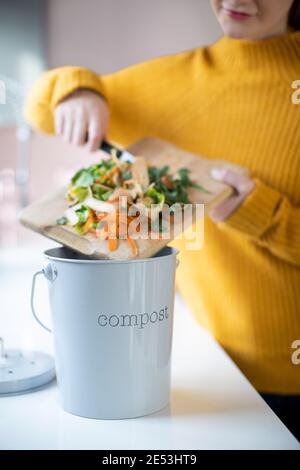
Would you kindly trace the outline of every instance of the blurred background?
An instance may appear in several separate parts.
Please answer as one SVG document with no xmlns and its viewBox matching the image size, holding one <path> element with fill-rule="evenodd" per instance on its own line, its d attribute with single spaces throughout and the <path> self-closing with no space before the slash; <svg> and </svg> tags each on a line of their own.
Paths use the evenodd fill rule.
<svg viewBox="0 0 300 470">
<path fill-rule="evenodd" d="M 78 65 L 90 68 L 99 73 L 109 73 L 132 64 L 165 54 L 177 52 L 210 43 L 220 37 L 220 30 L 210 8 L 209 0 L 113 0 L 0 0 L 0 208 L 0 250 L 37 242 L 40 237 L 19 226 L 17 219 L 17 212 L 28 203 L 67 181 L 74 169 L 98 159 L 96 155 L 89 155 L 85 150 L 72 148 L 55 138 L 35 134 L 22 120 L 22 104 L 27 91 L 41 72 L 46 69 L 67 65 Z"/>
</svg>

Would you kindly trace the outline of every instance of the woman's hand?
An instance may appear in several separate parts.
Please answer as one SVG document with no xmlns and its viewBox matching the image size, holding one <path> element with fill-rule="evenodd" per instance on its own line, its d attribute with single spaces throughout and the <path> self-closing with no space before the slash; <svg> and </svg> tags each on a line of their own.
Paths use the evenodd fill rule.
<svg viewBox="0 0 300 470">
<path fill-rule="evenodd" d="M 240 205 L 246 198 L 255 188 L 255 182 L 250 178 L 246 176 L 239 175 L 230 170 L 221 168 L 214 168 L 211 172 L 211 176 L 218 181 L 222 182 L 231 186 L 235 190 L 233 194 L 219 204 L 215 206 L 210 210 L 208 214 L 211 219 L 216 222 L 220 222 L 226 220 Z"/>
<path fill-rule="evenodd" d="M 87 146 L 90 151 L 95 151 L 99 148 L 102 141 L 106 135 L 108 127 L 109 113 L 108 106 L 103 98 L 93 91 L 80 89 L 68 96 L 56 106 L 54 117 L 55 117 L 55 129 L 57 134 L 63 137 L 64 141 L 79 145 L 83 145 L 87 142 Z"/>
</svg>

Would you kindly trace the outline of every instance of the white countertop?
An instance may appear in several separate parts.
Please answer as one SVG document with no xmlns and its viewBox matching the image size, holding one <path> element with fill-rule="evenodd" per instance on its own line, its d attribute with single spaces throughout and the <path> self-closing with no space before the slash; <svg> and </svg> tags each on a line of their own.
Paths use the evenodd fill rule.
<svg viewBox="0 0 300 470">
<path fill-rule="evenodd" d="M 57 386 L 55 382 L 36 392 L 16 396 L 0 398 L 0 449 L 186 449 L 300 449 L 300 445 L 266 404 L 215 340 L 195 322 L 190 311 L 178 295 L 175 305 L 172 368 L 172 389 L 170 406 L 160 412 L 145 417 L 123 420 L 92 420 L 71 415 L 60 409 Z M 10 344 L 52 352 L 52 336 L 41 330 L 31 319 L 29 300 L 31 277 L 35 270 L 40 268 L 42 260 L 41 250 L 55 245 L 48 240 L 39 243 L 32 249 L 24 249 L 0 251 L 0 289 L 1 307 L 0 330 Z M 36 303 L 44 310 L 45 318 L 49 317 L 46 286 L 41 280 L 39 287 L 40 293 Z"/>
</svg>

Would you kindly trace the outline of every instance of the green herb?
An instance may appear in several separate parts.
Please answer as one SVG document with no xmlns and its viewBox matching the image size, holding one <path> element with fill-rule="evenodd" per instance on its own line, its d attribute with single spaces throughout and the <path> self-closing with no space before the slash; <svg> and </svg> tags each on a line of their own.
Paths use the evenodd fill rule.
<svg viewBox="0 0 300 470">
<path fill-rule="evenodd" d="M 202 192 L 211 193 L 201 186 L 193 183 L 189 176 L 189 169 L 185 168 L 181 168 L 178 172 L 178 176 L 174 178 L 169 173 L 169 166 L 165 166 L 161 168 L 154 167 L 150 167 L 148 171 L 150 183 L 154 183 L 155 189 L 163 193 L 165 197 L 165 203 L 170 206 L 176 203 L 186 204 L 190 203 L 188 196 L 188 188 L 195 188 L 201 190 Z M 171 184 L 170 188 L 167 187 L 162 180 L 164 176 L 168 176 L 168 180 Z"/>
<path fill-rule="evenodd" d="M 112 194 L 114 192 L 111 190 L 109 191 L 105 191 L 107 192 L 103 193 L 101 198 L 103 201 L 107 201 Z"/>
<path fill-rule="evenodd" d="M 68 223 L 68 219 L 64 216 L 61 217 L 56 220 L 56 223 L 59 225 L 66 225 Z"/>
<path fill-rule="evenodd" d="M 121 172 L 122 179 L 125 181 L 131 179 L 132 177 L 132 173 L 128 170 L 123 170 L 125 171 Z"/>
<path fill-rule="evenodd" d="M 153 182 L 157 185 L 155 186 L 160 186 L 161 184 L 161 180 L 160 182 L 161 177 L 166 175 L 167 174 L 169 170 L 169 166 L 165 166 L 161 168 L 153 167 L 149 167 L 148 170 L 149 178 L 151 183 Z"/>
<path fill-rule="evenodd" d="M 189 187 L 198 189 L 206 193 L 210 194 L 211 192 L 206 189 L 202 186 L 192 182 L 189 176 L 190 170 L 186 168 L 182 168 L 178 170 L 179 177 L 178 181 L 180 181 L 182 185 L 186 188 L 188 188 Z"/>
<path fill-rule="evenodd" d="M 80 224 L 78 221 L 78 223 L 74 225 L 75 230 L 81 235 L 85 234 L 84 233 L 83 226 L 83 224 Z"/>
<path fill-rule="evenodd" d="M 81 169 L 75 173 L 71 180 L 72 185 L 77 186 L 87 187 L 93 184 L 94 180 L 105 175 L 109 171 L 117 164 L 111 159 L 107 160 L 102 160 L 99 164 L 91 165 L 90 167 Z"/>
<path fill-rule="evenodd" d="M 94 184 L 91 189 L 92 189 L 92 193 L 95 198 L 100 200 L 107 201 L 113 192 L 113 190 L 108 190 L 104 188 L 100 185 Z"/>
<path fill-rule="evenodd" d="M 82 206 L 82 207 L 78 209 L 75 211 L 78 217 L 78 223 L 79 225 L 83 225 L 87 220 L 89 213 L 90 209 L 85 206 Z"/>
<path fill-rule="evenodd" d="M 145 205 L 150 202 L 150 206 L 152 204 L 160 204 L 162 207 L 165 201 L 165 196 L 162 191 L 158 191 L 155 187 L 151 186 L 146 192 L 145 195 L 146 203 Z M 150 198 L 151 202 L 149 200 Z"/>
<path fill-rule="evenodd" d="M 81 202 L 87 197 L 88 193 L 88 188 L 86 187 L 78 186 L 72 186 L 68 193 L 69 200 L 72 201 Z"/>
<path fill-rule="evenodd" d="M 77 187 L 87 187 L 91 185 L 93 183 L 94 179 L 94 178 L 89 169 L 83 169 L 78 172 L 75 175 L 72 179 L 72 184 L 76 186 Z"/>
</svg>

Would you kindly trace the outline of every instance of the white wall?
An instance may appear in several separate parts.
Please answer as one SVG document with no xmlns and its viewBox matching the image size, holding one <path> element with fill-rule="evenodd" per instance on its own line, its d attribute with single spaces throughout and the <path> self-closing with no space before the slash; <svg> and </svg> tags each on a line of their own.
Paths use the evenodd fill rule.
<svg viewBox="0 0 300 470">
<path fill-rule="evenodd" d="M 218 25 L 212 13 L 209 0 L 48 0 L 48 49 L 49 67 L 56 67 L 64 64 L 85 66 L 101 73 L 107 73 L 137 62 L 160 55 L 188 49 L 212 42 L 221 35 Z"/>
<path fill-rule="evenodd" d="M 45 67 L 44 57 L 45 21 L 46 0 L 10 0 L 8 1 L 0 0 L 0 79 L 5 89 L 5 101 L 6 105 L 0 102 L 0 126 L 13 125 L 22 120 L 21 105 L 23 96 L 30 85 L 37 77 Z"/>
</svg>

